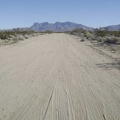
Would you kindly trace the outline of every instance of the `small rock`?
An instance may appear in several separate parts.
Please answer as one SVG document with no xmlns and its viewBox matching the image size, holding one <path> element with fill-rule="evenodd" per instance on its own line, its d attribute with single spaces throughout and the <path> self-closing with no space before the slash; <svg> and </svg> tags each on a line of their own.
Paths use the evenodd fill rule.
<svg viewBox="0 0 120 120">
<path fill-rule="evenodd" d="M 115 51 L 110 51 L 113 53 L 115 53 Z"/>
</svg>

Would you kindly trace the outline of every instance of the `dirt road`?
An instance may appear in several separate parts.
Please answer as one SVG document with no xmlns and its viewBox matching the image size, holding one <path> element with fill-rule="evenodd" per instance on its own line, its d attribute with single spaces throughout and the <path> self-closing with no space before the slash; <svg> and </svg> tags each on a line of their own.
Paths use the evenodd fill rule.
<svg viewBox="0 0 120 120">
<path fill-rule="evenodd" d="M 117 68 L 113 68 L 114 62 L 109 58 L 96 52 L 96 51 L 85 44 L 85 42 L 80 42 L 72 36 L 65 34 L 46 34 L 48 35 L 43 35 L 33 38 L 27 40 L 13 45 L 0 47 L 0 120 L 120 120 L 120 72 Z"/>
</svg>

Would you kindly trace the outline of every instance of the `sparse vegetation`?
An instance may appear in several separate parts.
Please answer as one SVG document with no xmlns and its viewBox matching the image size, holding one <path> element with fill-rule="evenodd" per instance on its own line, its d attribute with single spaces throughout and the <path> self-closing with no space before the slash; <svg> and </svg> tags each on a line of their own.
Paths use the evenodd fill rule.
<svg viewBox="0 0 120 120">
<path fill-rule="evenodd" d="M 103 41 L 106 43 L 111 44 L 115 44 L 119 42 L 120 38 L 119 38 L 112 36 L 114 37 L 105 37 L 107 38 Z"/>
<path fill-rule="evenodd" d="M 47 30 L 46 29 L 45 33 L 49 34 L 53 33 L 53 31 Z"/>
<path fill-rule="evenodd" d="M 96 29 L 93 31 L 88 31 L 81 29 L 77 29 L 72 31 L 71 30 L 70 34 L 75 35 L 81 36 L 82 38 L 86 38 L 88 40 L 92 41 L 96 41 L 109 44 L 116 44 L 120 42 L 120 31 L 108 31 L 107 29 L 105 30 Z"/>
<path fill-rule="evenodd" d="M 4 31 L 0 31 L 0 46 L 3 45 L 17 43 L 15 42 L 21 41 L 25 39 L 29 39 L 28 38 L 33 36 L 37 36 L 37 34 L 40 34 L 36 32 L 31 30 L 22 31 L 18 29 L 12 29 L 14 30 Z"/>
<path fill-rule="evenodd" d="M 97 36 L 102 36 L 100 37 L 111 36 L 120 37 L 120 31 L 114 31 L 102 30 L 96 29 L 92 32 Z"/>
</svg>

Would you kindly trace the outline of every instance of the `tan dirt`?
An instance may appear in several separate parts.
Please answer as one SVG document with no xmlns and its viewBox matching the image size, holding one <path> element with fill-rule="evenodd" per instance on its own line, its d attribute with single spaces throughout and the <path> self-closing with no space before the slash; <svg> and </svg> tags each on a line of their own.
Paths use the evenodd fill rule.
<svg viewBox="0 0 120 120">
<path fill-rule="evenodd" d="M 77 40 L 71 36 L 66 34 L 48 34 L 29 39 L 18 43 L 13 45 L 0 47 L 0 120 L 120 120 L 120 74 L 119 67 L 113 65 L 115 64 L 113 60 L 97 52 L 83 42 L 77 42 Z"/>
</svg>

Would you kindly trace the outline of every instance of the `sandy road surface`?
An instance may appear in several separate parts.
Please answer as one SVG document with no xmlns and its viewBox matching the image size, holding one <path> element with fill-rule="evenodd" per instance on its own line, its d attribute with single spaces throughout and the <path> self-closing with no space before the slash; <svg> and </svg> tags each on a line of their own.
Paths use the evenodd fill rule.
<svg viewBox="0 0 120 120">
<path fill-rule="evenodd" d="M 63 34 L 52 34 L 48 35 L 44 35 L 21 42 L 13 45 L 0 47 L 0 120 L 120 120 L 120 73 L 118 69 L 111 67 L 113 61 L 106 57 L 98 53 L 91 48 L 87 46 L 84 42 L 78 42 L 76 39 L 69 35 Z"/>
</svg>

